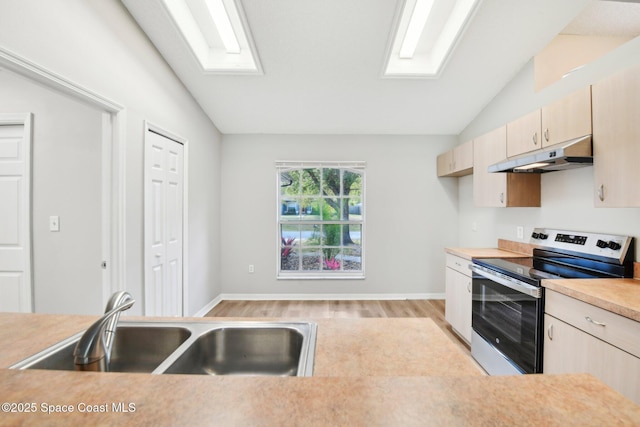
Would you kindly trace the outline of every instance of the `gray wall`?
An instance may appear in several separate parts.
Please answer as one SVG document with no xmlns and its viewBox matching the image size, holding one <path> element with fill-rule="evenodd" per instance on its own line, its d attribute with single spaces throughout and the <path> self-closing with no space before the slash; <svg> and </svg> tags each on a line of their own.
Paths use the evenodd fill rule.
<svg viewBox="0 0 640 427">
<path fill-rule="evenodd" d="M 33 83 L 8 71 L 0 72 L 0 86 L 2 97 L 0 104 L 0 113 L 32 112 L 33 116 L 32 163 L 32 213 L 34 305 L 37 313 L 67 313 L 90 314 L 102 311 L 101 234 L 101 125 L 101 112 L 66 96 Z M 49 218 L 52 214 L 60 216 L 60 232 L 49 232 Z"/>
<path fill-rule="evenodd" d="M 455 180 L 439 180 L 436 176 L 436 155 L 453 147 L 456 141 L 454 136 L 422 136 L 250 135 L 225 135 L 223 139 L 222 206 L 222 292 L 226 294 L 289 294 L 307 296 L 312 294 L 382 296 L 407 296 L 444 295 L 444 247 L 457 244 L 457 186 Z M 366 160 L 366 280 L 276 280 L 276 258 L 278 247 L 276 220 L 276 175 L 275 164 L 276 160 Z M 248 264 L 255 265 L 255 273 L 248 274 Z"/>
<path fill-rule="evenodd" d="M 471 176 L 459 179 L 459 233 L 461 246 L 495 246 L 497 237 L 516 240 L 516 226 L 525 226 L 525 236 L 529 235 L 533 227 L 565 228 L 571 230 L 596 231 L 631 235 L 636 237 L 636 260 L 640 251 L 640 208 L 596 209 L 593 204 L 594 192 L 593 167 L 542 174 L 542 208 L 477 208 L 473 206 L 473 180 Z M 534 93 L 533 70 L 533 61 L 529 62 L 522 70 L 494 99 L 459 136 L 460 143 L 491 130 L 589 84 L 594 83 L 620 70 L 640 63 L 640 37 L 631 41 L 538 93 Z M 478 231 L 472 231 L 475 222 Z"/>
<path fill-rule="evenodd" d="M 189 282 L 187 314 L 195 314 L 220 293 L 220 212 L 219 207 L 220 191 L 221 135 L 118 0 L 24 0 L 0 2 L 2 21 L 0 28 L 0 46 L 61 76 L 125 107 L 126 177 L 125 201 L 126 257 L 125 285 L 140 301 L 129 313 L 138 314 L 143 306 L 143 137 L 145 120 L 188 140 L 189 152 L 188 200 L 189 224 L 188 245 L 189 259 L 188 270 Z M 84 303 L 76 297 L 78 308 Z M 64 283 L 50 283 L 64 288 Z"/>
</svg>

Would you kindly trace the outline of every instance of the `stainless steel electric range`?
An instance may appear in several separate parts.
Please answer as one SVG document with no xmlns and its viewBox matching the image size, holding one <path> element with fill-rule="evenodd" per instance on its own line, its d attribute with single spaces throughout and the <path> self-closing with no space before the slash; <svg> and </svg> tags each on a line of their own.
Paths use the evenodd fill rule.
<svg viewBox="0 0 640 427">
<path fill-rule="evenodd" d="M 507 258 L 474 259 L 470 267 L 473 271 L 472 286 L 472 335 L 471 354 L 490 375 L 501 375 L 535 373 L 542 373 L 544 290 L 541 286 L 541 280 L 549 278 L 620 278 L 633 276 L 634 246 L 632 237 L 599 233 L 567 231 L 538 228 L 532 232 L 530 243 L 537 246 L 531 258 Z"/>
</svg>

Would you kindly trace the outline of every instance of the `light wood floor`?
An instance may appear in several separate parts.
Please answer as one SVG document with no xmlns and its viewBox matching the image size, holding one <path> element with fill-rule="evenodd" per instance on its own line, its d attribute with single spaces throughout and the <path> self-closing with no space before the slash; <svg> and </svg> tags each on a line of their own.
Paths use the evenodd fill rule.
<svg viewBox="0 0 640 427">
<path fill-rule="evenodd" d="M 419 318 L 426 317 L 431 318 L 450 339 L 466 353 L 470 354 L 469 348 L 452 330 L 450 325 L 445 319 L 445 300 L 357 300 L 287 301 L 283 300 L 273 301 L 223 301 L 212 309 L 206 316 L 211 317 L 246 317 L 309 318 L 365 318 L 378 317 L 385 318 L 400 317 Z"/>
</svg>

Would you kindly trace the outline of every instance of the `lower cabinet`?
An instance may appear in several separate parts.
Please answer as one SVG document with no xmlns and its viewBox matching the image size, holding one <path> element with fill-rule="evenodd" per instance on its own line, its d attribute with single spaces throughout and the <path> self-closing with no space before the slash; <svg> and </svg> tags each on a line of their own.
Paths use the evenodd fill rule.
<svg viewBox="0 0 640 427">
<path fill-rule="evenodd" d="M 471 262 L 469 260 L 447 253 L 446 282 L 445 318 L 451 325 L 454 331 L 469 344 L 471 340 L 472 294 L 471 270 L 468 267 Z"/>
<path fill-rule="evenodd" d="M 640 323 L 547 289 L 546 293 L 544 355 L 543 368 L 544 374 L 577 373 L 589 373 L 628 398 L 640 404 L 640 353 L 636 348 L 640 341 Z"/>
</svg>

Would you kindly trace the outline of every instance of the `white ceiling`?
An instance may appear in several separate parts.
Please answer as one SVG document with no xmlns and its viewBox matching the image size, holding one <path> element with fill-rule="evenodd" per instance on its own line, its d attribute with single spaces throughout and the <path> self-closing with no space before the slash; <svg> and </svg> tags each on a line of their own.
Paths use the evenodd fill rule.
<svg viewBox="0 0 640 427">
<path fill-rule="evenodd" d="M 174 71 L 221 132 L 227 134 L 247 133 L 288 134 L 458 134 L 522 68 L 532 57 L 549 43 L 591 0 L 483 0 L 439 79 L 389 79 L 382 76 L 388 44 L 393 36 L 395 16 L 404 0 L 241 0 L 263 70 L 263 75 L 216 75 L 203 73 L 162 6 L 160 0 L 125 0 L 126 6 Z"/>
<path fill-rule="evenodd" d="M 584 35 L 618 37 L 635 37 L 640 35 L 640 3 L 636 0 L 634 1 L 595 1 L 589 4 L 562 32 L 562 34 Z"/>
</svg>

